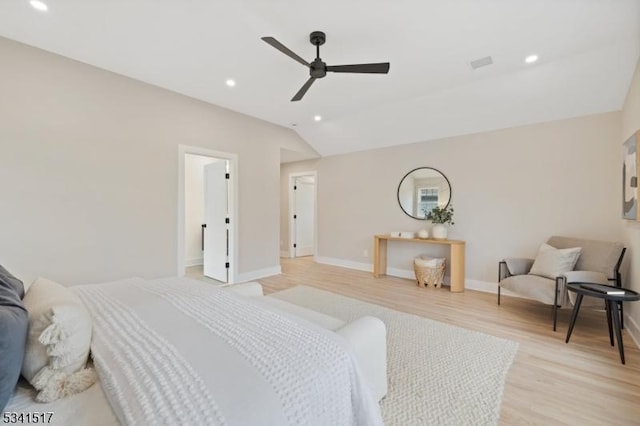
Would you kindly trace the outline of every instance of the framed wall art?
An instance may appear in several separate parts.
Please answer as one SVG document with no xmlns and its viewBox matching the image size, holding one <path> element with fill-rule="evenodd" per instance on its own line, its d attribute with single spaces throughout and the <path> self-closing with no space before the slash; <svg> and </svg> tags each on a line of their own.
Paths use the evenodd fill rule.
<svg viewBox="0 0 640 426">
<path fill-rule="evenodd" d="M 631 220 L 640 220 L 640 216 L 638 206 L 638 157 L 640 138 L 640 131 L 636 131 L 628 140 L 624 142 L 623 175 L 623 218 Z"/>
</svg>

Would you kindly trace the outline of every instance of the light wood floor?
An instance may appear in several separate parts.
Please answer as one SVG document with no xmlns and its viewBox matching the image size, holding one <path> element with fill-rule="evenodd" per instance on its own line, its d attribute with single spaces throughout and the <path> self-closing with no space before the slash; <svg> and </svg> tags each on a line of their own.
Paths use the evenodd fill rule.
<svg viewBox="0 0 640 426">
<path fill-rule="evenodd" d="M 283 274 L 259 280 L 267 293 L 281 290 L 297 285 L 306 285 L 418 315 L 519 342 L 519 350 L 507 378 L 502 408 L 500 425 L 640 425 L 640 351 L 628 335 L 624 334 L 626 365 L 621 365 L 617 348 L 610 347 L 605 313 L 587 310 L 581 311 L 569 345 L 564 343 L 570 313 L 567 309 L 559 311 L 558 332 L 552 332 L 551 307 L 534 301 L 504 297 L 501 306 L 497 306 L 496 295 L 468 290 L 463 293 L 451 293 L 446 289 L 417 288 L 414 281 L 391 277 L 374 278 L 370 273 L 313 263 L 311 258 L 281 259 Z"/>
</svg>

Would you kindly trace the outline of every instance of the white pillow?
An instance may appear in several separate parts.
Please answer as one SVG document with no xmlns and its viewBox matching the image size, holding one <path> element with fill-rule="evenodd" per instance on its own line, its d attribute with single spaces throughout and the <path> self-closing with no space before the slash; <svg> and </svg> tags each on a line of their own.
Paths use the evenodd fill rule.
<svg viewBox="0 0 640 426">
<path fill-rule="evenodd" d="M 35 400 L 42 402 L 48 402 L 83 391 L 96 381 L 95 370 L 85 368 L 88 358 L 91 342 L 92 326 L 90 314 L 78 296 L 67 288 L 55 282 L 39 277 L 30 287 L 25 296 L 23 302 L 29 314 L 29 328 L 25 356 L 22 367 L 22 374 L 39 392 Z"/>
<path fill-rule="evenodd" d="M 553 279 L 562 274 L 573 270 L 581 253 L 582 247 L 563 249 L 557 249 L 547 244 L 542 244 L 531 268 L 529 274 L 541 276 Z"/>
</svg>

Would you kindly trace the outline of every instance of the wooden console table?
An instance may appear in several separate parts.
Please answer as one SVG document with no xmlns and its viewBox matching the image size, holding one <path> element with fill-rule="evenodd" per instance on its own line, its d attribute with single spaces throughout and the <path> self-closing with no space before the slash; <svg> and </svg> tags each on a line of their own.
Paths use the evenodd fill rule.
<svg viewBox="0 0 640 426">
<path fill-rule="evenodd" d="M 385 235 L 374 235 L 374 275 L 376 278 L 387 273 L 387 241 L 398 241 L 416 243 L 446 245 L 450 246 L 450 292 L 463 292 L 465 287 L 465 241 L 455 240 L 447 240 L 408 238 L 394 237 L 387 234 Z"/>
</svg>

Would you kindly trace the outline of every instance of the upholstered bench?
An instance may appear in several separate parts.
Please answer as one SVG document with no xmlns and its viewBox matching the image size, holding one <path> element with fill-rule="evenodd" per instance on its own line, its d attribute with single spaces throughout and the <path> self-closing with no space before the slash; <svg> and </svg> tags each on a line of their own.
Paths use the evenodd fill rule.
<svg viewBox="0 0 640 426">
<path fill-rule="evenodd" d="M 261 285 L 255 281 L 231 286 L 227 288 L 245 297 L 255 297 L 256 301 L 275 311 L 280 311 L 311 322 L 326 329 L 331 330 L 345 339 L 354 353 L 363 374 L 378 401 L 386 395 L 388 386 L 387 377 L 386 327 L 380 319 L 368 316 L 359 318 L 349 324 L 341 320 L 273 297 L 265 296 Z"/>
</svg>

